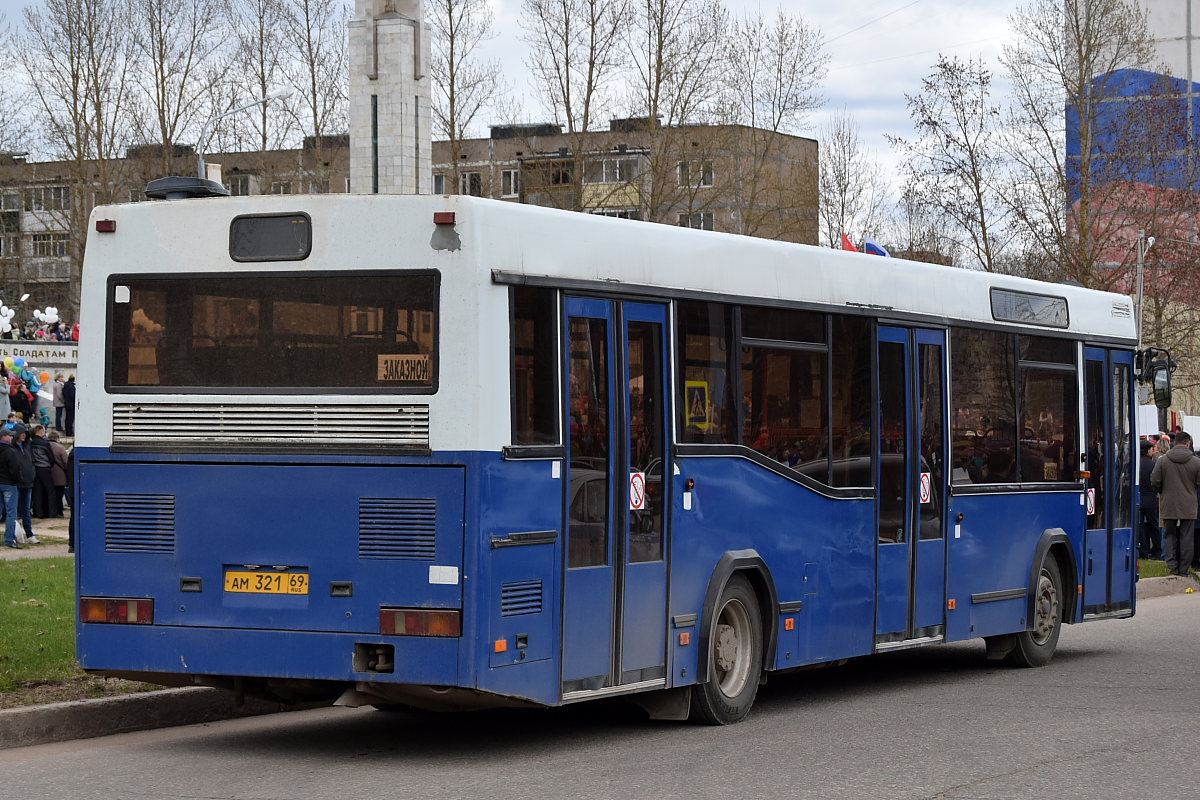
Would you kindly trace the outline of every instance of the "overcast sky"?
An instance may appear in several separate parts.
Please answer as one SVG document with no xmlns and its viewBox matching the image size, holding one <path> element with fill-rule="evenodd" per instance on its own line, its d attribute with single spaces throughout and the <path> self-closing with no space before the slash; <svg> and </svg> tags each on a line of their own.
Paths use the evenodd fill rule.
<svg viewBox="0 0 1200 800">
<path fill-rule="evenodd" d="M 811 129 L 803 133 L 816 137 L 825 113 L 846 107 L 856 118 L 866 147 L 875 151 L 885 164 L 895 164 L 882 134 L 886 132 L 907 136 L 912 133 L 903 94 L 915 92 L 922 76 L 928 73 L 939 52 L 966 57 L 982 56 L 994 69 L 998 69 L 996 58 L 1009 33 L 1006 18 L 1018 4 L 1011 0 L 724 0 L 733 13 L 760 10 L 768 17 L 781 7 L 791 13 L 798 13 L 823 33 L 831 59 L 824 91 L 827 100 L 824 113 L 813 117 Z M 533 120 L 543 115 L 526 78 L 518 22 L 521 0 L 495 0 L 497 36 L 487 48 L 502 60 L 507 77 L 519 99 L 523 97 L 527 116 Z M 18 23 L 25 0 L 0 0 L 0 8 L 9 24 Z"/>
</svg>

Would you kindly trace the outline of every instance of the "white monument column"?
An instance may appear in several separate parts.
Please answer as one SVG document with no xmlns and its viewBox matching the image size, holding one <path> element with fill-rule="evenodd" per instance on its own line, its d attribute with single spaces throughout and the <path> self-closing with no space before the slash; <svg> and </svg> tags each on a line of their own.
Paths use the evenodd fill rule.
<svg viewBox="0 0 1200 800">
<path fill-rule="evenodd" d="M 355 17 L 349 24 L 349 84 L 350 192 L 358 193 L 414 194 L 431 192 L 431 91 L 428 73 L 430 38 L 420 0 L 355 0 Z"/>
</svg>

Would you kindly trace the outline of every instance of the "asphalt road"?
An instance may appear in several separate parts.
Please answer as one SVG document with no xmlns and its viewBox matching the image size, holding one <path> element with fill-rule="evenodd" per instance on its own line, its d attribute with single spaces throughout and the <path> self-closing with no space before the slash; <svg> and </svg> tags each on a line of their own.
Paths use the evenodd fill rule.
<svg viewBox="0 0 1200 800">
<path fill-rule="evenodd" d="M 984 662 L 982 643 L 950 645 L 852 662 L 844 667 L 771 679 L 747 723 L 723 728 L 643 721 L 622 703 L 590 704 L 550 711 L 509 711 L 462 715 L 408 715 L 361 709 L 324 709 L 10 750 L 0 753 L 0 798 L 79 800 L 209 798 L 245 800 L 433 798 L 756 798 L 1012 800 L 1017 798 L 1184 799 L 1200 797 L 1200 593 L 1145 600 L 1136 619 L 1067 627 L 1054 662 L 1044 669 L 1009 669 Z"/>
</svg>

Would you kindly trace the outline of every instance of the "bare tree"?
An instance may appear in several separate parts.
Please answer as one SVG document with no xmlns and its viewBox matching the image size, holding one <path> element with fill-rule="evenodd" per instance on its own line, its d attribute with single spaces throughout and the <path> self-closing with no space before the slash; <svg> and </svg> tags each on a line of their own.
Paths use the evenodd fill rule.
<svg viewBox="0 0 1200 800">
<path fill-rule="evenodd" d="M 29 97 L 11 81 L 0 81 L 0 153 L 28 152 L 31 144 L 31 120 L 28 110 Z M 0 74 L 14 75 L 17 68 L 17 64 L 14 54 L 14 35 L 4 15 L 0 12 Z"/>
<path fill-rule="evenodd" d="M 1006 213 L 1002 185 L 1007 161 L 997 127 L 1000 112 L 990 99 L 992 75 L 980 59 L 966 61 L 941 55 L 931 73 L 923 79 L 920 92 L 905 96 L 917 136 L 912 140 L 894 136 L 887 137 L 895 149 L 905 156 L 904 166 L 917 201 L 930 204 L 973 265 L 995 272 L 1005 243 L 1004 230 Z"/>
<path fill-rule="evenodd" d="M 33 94 L 43 138 L 50 153 L 64 162 L 65 174 L 60 187 L 42 187 L 26 208 L 36 213 L 46 231 L 58 231 L 70 237 L 65 254 L 69 261 L 69 295 L 60 303 L 76 314 L 88 215 L 93 204 L 129 200 L 129 187 L 124 174 L 123 148 L 128 139 L 127 126 L 131 91 L 127 73 L 130 60 L 129 21 L 126 5 L 120 0 L 44 0 L 42 8 L 26 7 L 24 31 L 18 36 L 16 54 Z"/>
<path fill-rule="evenodd" d="M 628 0 L 524 0 L 521 15 L 522 38 L 531 49 L 526 64 L 533 76 L 546 108 L 555 120 L 570 133 L 586 131 L 611 108 L 610 85 L 622 63 L 621 33 L 628 20 Z"/>
<path fill-rule="evenodd" d="M 493 35 L 493 13 L 487 0 L 433 0 L 427 5 L 426 16 L 430 23 L 433 35 L 430 71 L 433 87 L 433 113 L 434 133 L 449 142 L 453 184 L 458 185 L 461 143 L 485 106 L 495 105 L 504 87 L 499 60 L 482 60 L 479 55 L 479 46 Z"/>
<path fill-rule="evenodd" d="M 254 99 L 265 97 L 286 83 L 286 43 L 276 34 L 284 25 L 286 17 L 282 0 L 232 0 L 229 12 L 229 23 L 236 36 L 227 80 L 211 83 L 209 106 L 211 116 Z M 261 151 L 282 147 L 296 129 L 296 125 L 280 102 L 262 104 L 242 115 L 233 115 L 226 118 L 224 127 L 213 137 L 224 148 L 248 146 Z"/>
<path fill-rule="evenodd" d="M 738 137 L 734 171 L 728 176 L 727 188 L 736 231 L 748 235 L 770 235 L 815 242 L 818 238 L 817 206 L 819 169 L 816 159 L 798 163 L 787 154 L 791 144 L 784 137 L 806 126 L 809 115 L 824 102 L 818 90 L 826 74 L 829 57 L 823 48 L 820 31 L 799 17 L 780 11 L 770 20 L 759 14 L 745 16 L 735 22 L 725 45 L 723 120 L 747 126 Z M 794 230 L 785 232 L 776 224 L 782 213 L 805 230 L 801 236 Z"/>
<path fill-rule="evenodd" d="M 346 131 L 348 123 L 348 84 L 346 34 L 349 12 L 344 0 L 284 0 L 289 51 L 290 80 L 296 91 L 288 106 L 293 112 L 306 139 L 303 163 L 298 165 L 309 181 L 311 188 L 328 192 L 332 173 L 329 150 L 338 145 L 330 138 Z"/>
<path fill-rule="evenodd" d="M 133 27 L 134 81 L 140 90 L 141 111 L 135 133 L 144 144 L 159 144 L 161 168 L 164 174 L 170 172 L 174 146 L 187 128 L 195 132 L 203 122 L 204 106 L 208 86 L 222 78 L 225 70 L 224 59 L 218 58 L 217 32 L 224 22 L 219 0 L 129 0 Z"/>
<path fill-rule="evenodd" d="M 841 233 L 878 235 L 888 201 L 888 185 L 882 165 L 863 150 L 856 123 L 851 115 L 844 109 L 832 116 L 820 133 L 820 167 L 819 210 L 823 243 L 830 247 L 839 247 Z"/>
<path fill-rule="evenodd" d="M 1128 236 L 1101 219 L 1100 211 L 1123 186 L 1119 176 L 1111 170 L 1121 165 L 1104 153 L 1112 144 L 1112 111 L 1120 107 L 1138 73 L 1153 63 L 1153 43 L 1146 24 L 1146 13 L 1135 0 L 1032 0 L 1008 18 L 1015 42 L 1005 47 L 1002 58 L 1011 82 L 1014 99 L 1006 126 L 1011 136 L 1010 153 L 1014 162 L 1013 220 L 1023 231 L 1028 245 L 1044 249 L 1046 262 L 1059 264 L 1058 279 L 1070 279 L 1087 286 L 1109 286 L 1115 276 L 1105 266 L 1105 253 L 1113 252 L 1113 235 Z"/>
<path fill-rule="evenodd" d="M 728 15 L 719 0 L 632 0 L 629 10 L 625 36 L 634 91 L 628 101 L 629 109 L 653 122 L 671 126 L 701 121 L 717 96 L 721 82 L 713 78 L 722 72 L 722 47 L 727 35 Z"/>
</svg>

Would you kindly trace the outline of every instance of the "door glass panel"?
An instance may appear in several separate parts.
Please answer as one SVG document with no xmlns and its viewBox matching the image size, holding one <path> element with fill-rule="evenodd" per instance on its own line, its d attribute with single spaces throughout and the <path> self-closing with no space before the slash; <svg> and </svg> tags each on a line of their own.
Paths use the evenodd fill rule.
<svg viewBox="0 0 1200 800">
<path fill-rule="evenodd" d="M 941 539 L 943 530 L 941 508 L 943 498 L 940 489 L 945 477 L 944 452 L 944 412 L 942 396 L 942 347 L 931 344 L 919 344 L 919 361 L 920 375 L 919 382 L 920 404 L 919 409 L 921 453 L 920 473 L 931 475 L 929 501 L 922 504 L 918 495 L 920 514 L 919 539 Z"/>
<path fill-rule="evenodd" d="M 834 316 L 833 320 L 831 389 L 832 397 L 832 467 L 831 484 L 835 486 L 870 486 L 874 483 L 870 473 L 871 425 L 871 349 L 873 337 L 870 320 L 854 317 Z"/>
<path fill-rule="evenodd" d="M 630 322 L 628 326 L 628 350 L 629 433 L 630 473 L 641 472 L 645 480 L 644 509 L 629 512 L 629 562 L 634 563 L 663 560 L 663 513 L 665 497 L 664 431 L 663 427 L 664 413 L 662 377 L 662 328 L 658 323 Z"/>
<path fill-rule="evenodd" d="M 1086 412 L 1087 421 L 1086 430 L 1086 468 L 1092 474 L 1087 486 L 1094 494 L 1094 513 L 1088 516 L 1087 525 L 1088 529 L 1099 529 L 1105 527 L 1104 511 L 1105 507 L 1105 461 L 1104 416 L 1105 407 L 1104 396 L 1105 371 L 1103 362 L 1088 360 L 1086 364 L 1085 380 Z"/>
<path fill-rule="evenodd" d="M 1113 456 L 1112 460 L 1116 503 L 1113 515 L 1113 528 L 1131 528 L 1132 503 L 1131 468 L 1132 450 L 1129 401 L 1130 367 L 1126 364 L 1115 364 L 1113 368 L 1112 396 L 1113 400 L 1113 427 L 1112 438 Z"/>
<path fill-rule="evenodd" d="M 880 342 L 879 347 L 880 434 L 879 446 L 880 462 L 879 513 L 878 541 L 882 543 L 905 542 L 905 505 L 906 483 L 905 455 L 907 447 L 906 419 L 907 415 L 905 368 L 905 344 L 890 342 Z"/>
<path fill-rule="evenodd" d="M 609 410 L 607 389 L 608 343 L 607 321 L 602 319 L 571 318 L 569 328 L 569 368 L 570 490 L 568 535 L 570 568 L 608 565 L 608 523 L 611 504 L 608 500 L 609 438 Z"/>
</svg>

